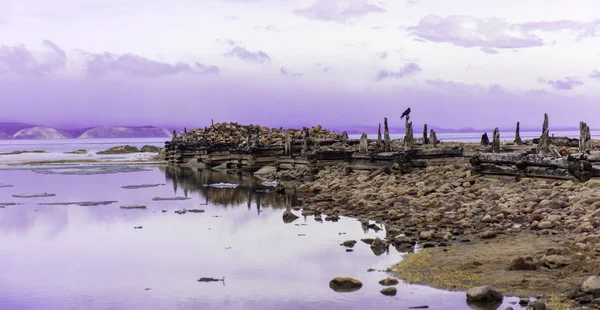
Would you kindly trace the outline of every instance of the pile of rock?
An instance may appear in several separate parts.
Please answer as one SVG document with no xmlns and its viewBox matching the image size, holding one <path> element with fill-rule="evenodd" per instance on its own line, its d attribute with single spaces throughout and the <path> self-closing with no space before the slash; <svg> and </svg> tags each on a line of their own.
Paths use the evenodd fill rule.
<svg viewBox="0 0 600 310">
<path fill-rule="evenodd" d="M 320 124 L 311 128 L 297 129 L 289 129 L 262 127 L 258 125 L 241 125 L 235 122 L 229 123 L 218 123 L 208 127 L 195 129 L 178 135 L 175 139 L 180 140 L 196 141 L 210 143 L 222 143 L 233 144 L 239 147 L 245 147 L 249 136 L 252 142 L 256 140 L 257 133 L 261 145 L 284 145 L 286 132 L 289 132 L 292 139 L 301 139 L 303 129 L 308 130 L 311 139 L 341 139 L 341 135 L 323 128 Z"/>
</svg>

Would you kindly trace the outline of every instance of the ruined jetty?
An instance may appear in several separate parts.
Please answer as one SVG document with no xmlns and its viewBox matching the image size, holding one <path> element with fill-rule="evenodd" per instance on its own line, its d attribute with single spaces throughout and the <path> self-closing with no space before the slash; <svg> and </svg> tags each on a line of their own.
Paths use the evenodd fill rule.
<svg viewBox="0 0 600 310">
<path fill-rule="evenodd" d="M 400 169 L 407 170 L 435 165 L 451 164 L 460 161 L 469 162 L 462 147 L 440 145 L 435 133 L 432 129 L 427 140 L 413 138 L 412 122 L 406 121 L 407 133 L 403 139 L 391 140 L 389 132 L 387 117 L 384 121 L 384 135 L 379 134 L 378 139 L 370 139 L 363 133 L 361 139 L 349 139 L 346 132 L 340 134 L 324 129 L 320 125 L 310 128 L 296 129 L 270 128 L 253 125 L 246 126 L 235 123 L 221 123 L 188 132 L 187 130 L 178 135 L 174 132 L 172 140 L 165 143 L 165 156 L 170 165 L 194 166 L 204 169 L 218 168 L 235 169 L 253 172 L 265 166 L 274 167 L 278 170 L 299 169 L 304 168 L 315 170 L 328 166 L 345 163 L 353 169 L 362 170 L 394 166 Z"/>
</svg>

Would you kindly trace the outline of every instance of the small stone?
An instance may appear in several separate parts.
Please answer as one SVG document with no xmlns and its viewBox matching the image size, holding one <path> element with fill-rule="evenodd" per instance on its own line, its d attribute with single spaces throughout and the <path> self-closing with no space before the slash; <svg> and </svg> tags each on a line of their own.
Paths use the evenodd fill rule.
<svg viewBox="0 0 600 310">
<path fill-rule="evenodd" d="M 483 239 L 488 239 L 495 238 L 497 236 L 496 232 L 492 231 L 485 231 L 478 236 Z"/>
<path fill-rule="evenodd" d="M 537 227 L 540 229 L 547 229 L 552 227 L 552 222 L 548 221 L 542 221 L 538 223 Z"/>
<path fill-rule="evenodd" d="M 357 241 L 353 240 L 347 240 L 340 244 L 341 246 L 350 247 L 348 248 L 353 248 Z"/>
<path fill-rule="evenodd" d="M 509 270 L 537 270 L 538 265 L 534 262 L 532 257 L 519 257 L 512 260 L 509 265 Z"/>
<path fill-rule="evenodd" d="M 348 248 L 344 251 L 349 252 L 353 252 L 353 249 Z"/>
<path fill-rule="evenodd" d="M 521 297 L 519 300 L 519 305 L 523 306 L 527 306 L 529 303 L 529 298 L 527 297 Z"/>
<path fill-rule="evenodd" d="M 485 223 L 488 223 L 493 221 L 492 217 L 488 214 L 489 215 L 485 215 L 482 219 L 481 221 Z"/>
<path fill-rule="evenodd" d="M 394 278 L 389 277 L 385 279 L 379 281 L 379 284 L 386 286 L 391 286 L 396 285 L 400 282 L 398 280 Z"/>
<path fill-rule="evenodd" d="M 427 240 L 431 239 L 434 233 L 434 231 L 422 231 L 419 236 L 421 240 Z"/>
<path fill-rule="evenodd" d="M 397 293 L 397 289 L 394 287 L 388 287 L 383 289 L 382 288 L 381 292 L 383 295 L 390 296 L 395 296 Z"/>
<path fill-rule="evenodd" d="M 333 279 L 332 279 L 329 284 L 330 288 L 337 292 L 353 292 L 358 290 L 362 287 L 362 283 L 358 280 L 350 277 L 337 277 Z"/>
<path fill-rule="evenodd" d="M 377 269 L 371 268 L 370 268 L 366 271 L 369 272 L 373 272 Z"/>
</svg>

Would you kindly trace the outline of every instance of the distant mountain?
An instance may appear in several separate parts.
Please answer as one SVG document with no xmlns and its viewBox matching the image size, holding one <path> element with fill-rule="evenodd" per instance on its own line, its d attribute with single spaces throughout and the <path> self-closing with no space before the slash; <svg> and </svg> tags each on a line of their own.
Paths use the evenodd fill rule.
<svg viewBox="0 0 600 310">
<path fill-rule="evenodd" d="M 0 132 L 0 140 L 4 140 L 11 139 L 12 137 L 12 136 L 3 132 Z"/>
<path fill-rule="evenodd" d="M 74 137 L 70 133 L 52 128 L 44 127 L 33 127 L 29 128 L 23 129 L 19 131 L 12 136 L 13 139 L 18 139 L 41 140 L 46 140 L 69 139 Z"/>
<path fill-rule="evenodd" d="M 26 124 L 27 123 L 11 122 L 0 122 L 0 134 L 4 133 L 5 134 L 9 136 L 12 136 L 19 131 L 23 129 L 29 128 L 36 127 L 36 125 Z"/>
<path fill-rule="evenodd" d="M 138 138 L 161 137 L 170 137 L 171 133 L 167 129 L 150 126 L 134 127 L 122 127 L 102 126 L 90 129 L 86 131 L 77 138 L 80 139 L 109 138 Z"/>
</svg>

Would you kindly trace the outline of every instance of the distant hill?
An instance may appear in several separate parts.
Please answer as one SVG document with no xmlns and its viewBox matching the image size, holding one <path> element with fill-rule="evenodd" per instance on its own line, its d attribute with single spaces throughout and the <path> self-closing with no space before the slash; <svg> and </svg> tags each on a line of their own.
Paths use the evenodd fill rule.
<svg viewBox="0 0 600 310">
<path fill-rule="evenodd" d="M 34 127 L 30 128 L 23 129 L 15 133 L 12 137 L 14 139 L 44 140 L 48 140 L 67 139 L 73 138 L 73 136 L 67 132 L 59 130 L 53 128 L 43 127 Z"/>
<path fill-rule="evenodd" d="M 138 138 L 161 137 L 170 137 L 171 133 L 167 129 L 150 126 L 134 127 L 121 127 L 105 126 L 101 126 L 90 129 L 86 131 L 77 138 L 80 139 L 109 138 Z"/>
<path fill-rule="evenodd" d="M 4 140 L 11 139 L 12 137 L 12 136 L 3 132 L 0 132 L 0 140 Z"/>
<path fill-rule="evenodd" d="M 0 122 L 0 136 L 2 136 L 2 133 L 11 137 L 20 130 L 28 128 L 36 127 L 36 125 L 26 124 L 27 123 L 11 122 Z"/>
</svg>

